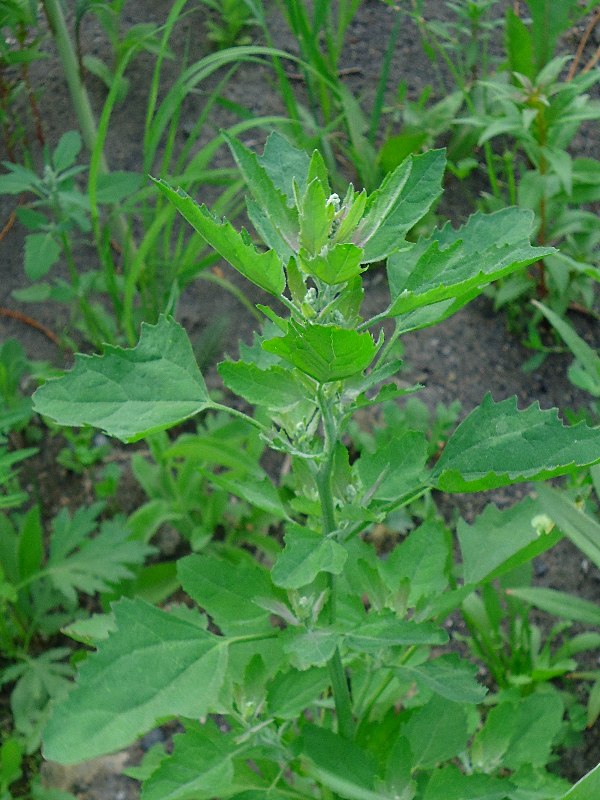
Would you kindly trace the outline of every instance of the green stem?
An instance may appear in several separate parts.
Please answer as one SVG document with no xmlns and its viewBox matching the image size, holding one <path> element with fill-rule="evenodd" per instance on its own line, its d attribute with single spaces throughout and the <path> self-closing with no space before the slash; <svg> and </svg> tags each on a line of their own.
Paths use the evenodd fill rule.
<svg viewBox="0 0 600 800">
<path fill-rule="evenodd" d="M 322 516 L 323 536 L 331 536 L 336 529 L 335 512 L 331 481 L 335 449 L 337 442 L 337 429 L 330 404 L 321 385 L 318 390 L 318 401 L 323 421 L 325 458 L 319 467 L 316 476 L 316 481 Z M 338 647 L 328 664 L 340 736 L 350 740 L 354 738 L 354 723 L 350 690 Z M 334 625 L 336 618 L 336 577 L 329 573 L 329 602 L 328 606 L 329 624 Z"/>
</svg>

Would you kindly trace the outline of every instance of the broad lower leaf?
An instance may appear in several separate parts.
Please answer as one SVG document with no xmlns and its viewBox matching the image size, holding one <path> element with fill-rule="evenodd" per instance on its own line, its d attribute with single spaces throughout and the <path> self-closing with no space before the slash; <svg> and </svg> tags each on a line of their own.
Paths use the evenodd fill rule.
<svg viewBox="0 0 600 800">
<path fill-rule="evenodd" d="M 272 366 L 267 369 L 261 369 L 254 364 L 242 361 L 225 361 L 218 365 L 218 371 L 225 385 L 232 391 L 254 405 L 263 405 L 270 408 L 284 410 L 306 399 L 306 392 L 304 388 L 295 378 L 289 369 L 277 366 Z"/>
<path fill-rule="evenodd" d="M 233 756 L 238 748 L 230 735 L 223 733 L 211 720 L 203 725 L 196 723 L 188 723 L 185 733 L 176 735 L 173 739 L 173 751 L 170 756 L 162 760 L 158 768 L 143 785 L 142 800 L 188 800 L 192 797 L 196 800 L 210 800 L 216 796 L 229 796 L 234 773 Z"/>
<path fill-rule="evenodd" d="M 369 333 L 361 333 L 332 325 L 323 325 L 309 324 L 301 326 L 291 320 L 287 334 L 263 342 L 264 349 L 281 357 L 320 383 L 325 383 L 344 379 L 355 375 L 368 367 L 375 355 L 377 347 Z"/>
<path fill-rule="evenodd" d="M 183 588 L 211 617 L 223 632 L 229 635 L 240 635 L 259 632 L 271 632 L 273 628 L 270 622 L 270 612 L 252 602 L 254 597 L 261 598 L 273 597 L 274 600 L 285 599 L 274 590 L 267 570 L 243 555 L 236 557 L 232 554 L 228 559 L 210 555 L 192 555 L 178 561 L 178 575 Z"/>
<path fill-rule="evenodd" d="M 531 211 L 514 208 L 508 208 L 489 215 L 475 213 L 461 229 L 456 230 L 448 223 L 430 238 L 392 255 L 388 261 L 388 274 L 392 303 L 387 313 L 392 317 L 410 313 L 416 309 L 467 294 L 471 298 L 488 284 L 553 252 L 552 248 L 533 248 L 529 242 L 534 220 Z"/>
<path fill-rule="evenodd" d="M 436 694 L 457 703 L 480 703 L 487 694 L 487 689 L 476 681 L 477 667 L 461 659 L 455 654 L 448 654 L 415 666 L 403 666 L 398 668 L 398 672 L 401 677 L 412 676 L 419 683 L 424 685 Z"/>
<path fill-rule="evenodd" d="M 408 721 L 402 727 L 402 735 L 408 739 L 414 759 L 412 768 L 424 768 L 433 767 L 456 756 L 466 748 L 469 736 L 466 710 L 463 705 L 435 695 L 427 704 L 415 710 Z"/>
<path fill-rule="evenodd" d="M 502 765 L 514 771 L 525 765 L 543 767 L 548 763 L 554 739 L 558 734 L 563 723 L 564 704 L 559 694 L 551 690 L 547 692 L 540 692 L 521 698 L 513 704 L 513 735 L 502 760 Z"/>
<path fill-rule="evenodd" d="M 480 406 L 473 410 L 458 427 L 448 442 L 431 475 L 431 485 L 445 492 L 471 492 L 485 490 L 529 480 L 543 480 L 571 472 L 579 467 L 600 462 L 600 430 L 590 428 L 583 423 L 570 427 L 565 426 L 560 420 L 556 409 L 542 410 L 535 404 L 522 411 L 518 410 L 514 396 L 496 404 L 488 394 Z"/>
<path fill-rule="evenodd" d="M 408 431 L 397 437 L 392 438 L 372 453 L 365 452 L 355 464 L 354 468 L 357 472 L 365 492 L 371 497 L 378 501 L 392 502 L 399 499 L 416 488 L 426 483 L 425 466 L 427 455 L 427 444 L 424 434 L 413 431 Z"/>
<path fill-rule="evenodd" d="M 512 786 L 509 781 L 488 775 L 474 774 L 466 775 L 455 766 L 449 765 L 435 771 L 427 785 L 422 800 L 503 800 L 511 796 Z"/>
<path fill-rule="evenodd" d="M 312 725 L 307 725 L 303 728 L 299 746 L 301 755 L 309 761 L 309 772 L 335 793 L 349 800 L 386 800 L 386 795 L 374 791 L 375 778 L 377 773 L 377 766 L 370 756 L 354 743 L 347 740 L 332 731 Z"/>
<path fill-rule="evenodd" d="M 156 325 L 142 324 L 141 339 L 134 349 L 106 346 L 103 356 L 77 355 L 74 369 L 58 379 L 49 381 L 37 390 L 33 399 L 35 411 L 65 425 L 89 425 L 97 427 L 123 441 L 137 441 L 153 432 L 169 428 L 211 406 L 210 398 L 185 331 L 172 319 L 162 316 Z"/>
<path fill-rule="evenodd" d="M 161 179 L 154 181 L 158 187 L 173 204 L 182 215 L 205 240 L 215 250 L 235 269 L 256 285 L 276 296 L 280 296 L 285 287 L 285 277 L 282 263 L 278 255 L 272 249 L 260 254 L 246 235 L 238 233 L 228 221 L 220 221 L 203 205 L 199 205 L 181 189 L 175 190 Z"/>
<path fill-rule="evenodd" d="M 171 716 L 202 717 L 211 710 L 224 680 L 227 661 L 227 641 L 204 630 L 204 619 L 195 612 L 178 615 L 163 611 L 138 600 L 124 599 L 113 606 L 117 631 L 99 645 L 98 652 L 88 657 L 81 666 L 77 685 L 63 702 L 56 707 L 44 735 L 44 753 L 48 759 L 68 764 L 96 757 L 129 745 L 138 736 L 154 727 L 158 719 Z"/>
<path fill-rule="evenodd" d="M 562 536 L 558 531 L 549 531 L 543 526 L 544 520 L 542 516 L 543 507 L 540 502 L 528 497 L 508 509 L 500 510 L 490 503 L 470 525 L 460 518 L 456 529 L 462 555 L 465 584 L 477 584 L 529 562 L 536 556 L 555 545 Z"/>
<path fill-rule="evenodd" d="M 298 589 L 312 582 L 320 572 L 326 572 L 337 575 L 341 573 L 347 558 L 347 552 L 343 546 L 331 539 L 309 529 L 296 525 L 288 525 L 285 537 L 285 548 L 274 564 L 271 574 L 273 582 L 278 586 L 289 589 Z"/>
<path fill-rule="evenodd" d="M 424 215 L 442 192 L 441 184 L 445 167 L 445 154 L 443 150 L 431 150 L 424 154 L 410 157 L 385 178 L 379 189 L 372 193 L 367 201 L 364 217 L 352 237 L 355 244 L 364 248 L 363 262 L 368 263 L 382 260 L 395 251 L 402 245 L 408 232 Z"/>
</svg>

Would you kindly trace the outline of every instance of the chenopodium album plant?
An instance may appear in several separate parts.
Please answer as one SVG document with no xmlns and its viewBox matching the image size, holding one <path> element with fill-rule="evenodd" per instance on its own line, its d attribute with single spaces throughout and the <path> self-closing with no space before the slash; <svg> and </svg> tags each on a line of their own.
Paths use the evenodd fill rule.
<svg viewBox="0 0 600 800">
<path fill-rule="evenodd" d="M 331 191 L 320 153 L 308 157 L 274 134 L 259 157 L 232 139 L 230 146 L 250 189 L 249 216 L 268 249 L 259 252 L 250 238 L 162 181 L 157 184 L 193 226 L 233 267 L 277 300 L 277 308 L 258 306 L 269 321 L 253 346 L 243 345 L 241 361 L 226 360 L 218 367 L 225 386 L 257 409 L 253 417 L 231 407 L 292 465 L 283 491 L 266 476 L 240 475 L 228 482 L 231 492 L 268 509 L 282 521 L 283 543 L 274 559 L 225 543 L 179 560 L 178 577 L 190 601 L 162 609 L 129 597 L 113 604 L 114 619 L 97 639 L 98 650 L 82 663 L 77 686 L 56 709 L 45 733 L 45 756 L 61 762 L 76 762 L 124 747 L 167 718 L 179 718 L 184 726 L 171 754 L 155 753 L 141 768 L 144 800 L 184 798 L 347 798 L 351 800 L 484 798 L 562 798 L 569 785 L 544 770 L 551 746 L 546 730 L 560 725 L 561 707 L 543 713 L 544 696 L 519 713 L 513 704 L 501 715 L 477 708 L 487 690 L 475 680 L 476 667 L 440 650 L 449 639 L 443 625 L 452 539 L 440 523 L 424 522 L 384 562 L 362 535 L 374 524 L 433 488 L 448 492 L 471 492 L 564 474 L 600 459 L 600 432 L 583 425 L 564 427 L 554 410 L 517 409 L 514 398 L 495 403 L 489 396 L 458 426 L 435 465 L 428 466 L 425 434 L 408 430 L 351 460 L 343 434 L 356 411 L 408 393 L 393 380 L 400 365 L 393 346 L 400 334 L 439 322 L 462 307 L 491 281 L 534 262 L 550 251 L 529 245 L 532 212 L 509 208 L 488 216 L 476 214 L 458 231 L 448 225 L 413 244 L 405 238 L 439 195 L 445 154 L 434 151 L 407 159 L 369 196 L 350 187 L 342 200 Z M 103 356 L 79 356 L 74 371 L 41 387 L 35 395 L 35 410 L 68 425 L 93 425 L 125 441 L 133 441 L 221 405 L 211 399 L 183 328 L 165 316 L 155 325 L 144 325 L 138 345 L 131 350 L 108 346 Z M 372 318 L 362 319 L 363 270 L 386 258 L 391 301 Z M 396 329 L 386 338 L 381 327 L 391 320 Z"/>
</svg>

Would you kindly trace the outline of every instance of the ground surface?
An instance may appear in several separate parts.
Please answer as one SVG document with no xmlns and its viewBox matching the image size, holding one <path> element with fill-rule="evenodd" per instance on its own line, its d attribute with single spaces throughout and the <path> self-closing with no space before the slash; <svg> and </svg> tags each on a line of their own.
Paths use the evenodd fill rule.
<svg viewBox="0 0 600 800">
<path fill-rule="evenodd" d="M 520 367 L 530 354 L 507 332 L 504 318 L 494 313 L 488 299 L 480 298 L 441 326 L 406 337 L 405 352 L 410 378 L 426 384 L 421 398 L 430 406 L 459 399 L 464 414 L 477 404 L 489 390 L 496 401 L 515 394 L 521 408 L 538 399 L 542 407 L 578 408 L 586 405 L 586 397 L 575 391 L 566 378 L 567 356 L 550 358 L 534 373 L 525 374 Z M 381 65 L 382 46 L 390 26 L 390 10 L 377 0 L 365 0 L 348 35 L 343 67 L 359 68 L 349 79 L 353 90 L 369 104 Z M 229 330 L 219 349 L 232 351 L 239 336 L 248 338 L 253 321 L 229 295 L 200 280 L 186 291 L 177 315 L 195 341 L 215 319 L 229 318 Z M 131 88 L 126 103 L 115 111 L 109 139 L 109 161 L 113 168 L 140 169 L 140 138 L 146 105 L 147 79 L 151 58 L 142 56 L 134 64 L 130 72 Z M 137 795 L 136 783 L 117 776 L 123 762 L 119 755 L 85 771 L 48 770 L 49 781 L 74 792 L 84 800 L 133 800 Z M 49 305 L 20 304 L 11 297 L 11 291 L 24 285 L 22 266 L 23 232 L 16 225 L 0 244 L 1 254 L 0 306 L 22 311 L 59 332 L 64 321 L 64 309 Z M 580 553 L 566 544 L 542 557 L 541 580 L 544 585 L 573 592 L 600 603 L 600 573 L 584 562 Z M 49 141 L 56 141 L 62 132 L 77 127 L 58 64 L 50 59 L 34 70 L 34 80 L 41 90 L 40 105 Z M 395 55 L 389 89 L 392 94 L 401 77 L 407 81 L 409 96 L 415 98 L 432 78 L 431 66 L 423 55 L 416 30 L 407 22 Z M 61 505 L 82 502 L 90 488 L 83 485 L 65 492 L 66 473 L 54 465 L 51 456 L 44 453 L 36 463 L 38 475 L 27 474 L 32 491 L 39 491 L 48 516 Z M 228 90 L 228 95 L 257 114 L 278 113 L 282 107 L 266 70 L 245 68 Z M 13 336 L 23 343 L 30 358 L 50 360 L 59 366 L 70 364 L 71 354 L 61 352 L 40 333 L 18 321 L 0 317 L 0 341 Z M 200 13 L 183 25 L 173 46 L 175 51 L 189 41 L 191 59 L 206 52 Z M 161 21 L 170 3 L 132 0 L 126 4 L 128 22 Z M 600 760 L 599 744 L 591 737 L 563 768 L 572 777 L 577 777 Z M 470 190 L 451 185 L 441 208 L 457 223 L 466 217 Z M 381 309 L 385 302 L 383 277 L 376 274 L 368 278 L 367 302 L 370 310 Z M 85 27 L 84 46 L 90 53 L 106 53 L 105 40 L 92 23 Z M 598 326 L 583 318 L 576 320 L 581 331 L 591 344 L 600 345 Z M 481 508 L 483 501 L 467 496 L 455 498 L 461 512 L 468 517 Z M 599 156 L 598 136 L 579 140 L 579 152 Z M 196 107 L 185 108 L 182 137 L 201 107 L 202 98 L 199 94 Z M 104 88 L 92 79 L 89 87 L 98 111 L 104 96 Z M 446 14 L 444 2 L 427 3 L 431 18 Z M 7 219 L 12 207 L 10 198 L 0 198 L 0 222 Z M 277 45 L 290 46 L 289 38 L 279 23 Z M 122 492 L 124 504 L 136 502 L 131 486 Z M 503 492 L 492 498 L 500 505 L 509 503 L 512 495 Z M 169 67 L 171 74 L 178 68 L 177 61 Z"/>
</svg>

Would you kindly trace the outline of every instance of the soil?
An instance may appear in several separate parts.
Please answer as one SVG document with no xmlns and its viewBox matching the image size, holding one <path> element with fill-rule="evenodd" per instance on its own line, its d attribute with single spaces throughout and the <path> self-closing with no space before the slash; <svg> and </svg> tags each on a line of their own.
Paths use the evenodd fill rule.
<svg viewBox="0 0 600 800">
<path fill-rule="evenodd" d="M 465 415 L 490 391 L 496 401 L 516 394 L 520 408 L 538 400 L 543 408 L 586 409 L 590 398 L 574 389 L 565 376 L 569 357 L 555 355 L 530 374 L 520 368 L 531 354 L 508 332 L 505 317 L 494 312 L 490 301 L 483 296 L 441 325 L 405 337 L 406 377 L 426 385 L 420 397 L 431 407 L 459 399 Z M 349 31 L 342 67 L 350 70 L 348 85 L 370 107 L 393 12 L 379 0 L 364 0 Z M 238 338 L 249 340 L 254 322 L 231 295 L 202 280 L 186 289 L 177 316 L 197 343 L 216 320 L 229 320 L 229 328 L 217 345 L 218 354 L 235 351 Z M 140 141 L 146 107 L 151 55 L 140 55 L 128 71 L 131 87 L 125 103 L 115 109 L 108 141 L 108 160 L 113 169 L 141 170 Z M 74 792 L 82 800 L 133 800 L 137 795 L 137 783 L 119 776 L 124 759 L 120 754 L 92 765 L 87 771 L 46 767 L 47 782 Z M 16 224 L 0 242 L 2 261 L 0 305 L 24 314 L 60 333 L 68 325 L 64 308 L 50 304 L 23 304 L 12 298 L 11 291 L 27 285 L 22 268 L 23 228 Z M 543 556 L 537 570 L 541 584 L 571 592 L 600 603 L 600 572 L 566 542 Z M 49 144 L 55 143 L 63 132 L 77 127 L 60 68 L 49 43 L 50 58 L 32 67 L 32 81 L 40 92 L 39 103 Z M 33 464 L 39 474 L 28 473 L 27 480 L 43 502 L 47 517 L 63 505 L 75 506 L 89 499 L 90 484 L 74 480 L 53 464 L 54 451 L 44 451 Z M 435 81 L 430 62 L 424 56 L 416 29 L 407 21 L 394 57 L 388 90 L 392 97 L 401 78 L 406 80 L 409 99 L 416 99 L 427 84 Z M 246 65 L 227 89 L 228 99 L 241 103 L 257 115 L 282 113 L 281 101 L 266 68 Z M 16 319 L 0 316 L 0 342 L 12 336 L 21 342 L 30 358 L 49 361 L 60 367 L 70 366 L 73 354 L 60 350 L 36 329 Z M 172 45 L 176 56 L 165 68 L 165 87 L 181 67 L 182 52 L 188 47 L 187 63 L 209 52 L 200 11 L 181 23 Z M 478 194 L 477 184 L 449 184 L 439 213 L 457 223 L 465 220 Z M 504 507 L 528 491 L 529 487 L 489 495 L 452 497 L 451 506 L 470 520 L 490 499 Z M 574 780 L 600 761 L 600 744 L 591 735 L 577 752 L 569 752 L 568 763 L 560 764 L 563 772 Z M 124 23 L 164 21 L 170 3 L 144 0 L 128 0 Z M 91 18 L 83 26 L 83 51 L 106 58 L 109 51 L 102 33 Z M 380 310 L 386 302 L 384 276 L 373 271 L 367 278 L 367 310 Z M 600 157 L 598 128 L 581 135 L 576 143 L 578 153 Z M 600 330 L 592 319 L 581 316 L 572 319 L 591 346 L 600 346 Z M 201 92 L 184 108 L 181 141 L 202 108 L 203 96 Z M 140 498 L 131 480 L 120 489 L 119 500 L 125 511 L 133 508 Z M 294 45 L 281 21 L 274 15 L 275 44 L 294 50 Z M 97 114 L 101 108 L 106 88 L 92 77 L 87 82 Z M 426 3 L 429 18 L 446 18 L 449 12 L 443 0 Z M 13 210 L 14 198 L 0 196 L 0 228 Z M 214 122 L 215 129 L 229 122 L 227 109 L 222 109 Z M 259 142 L 263 135 L 253 131 L 243 137 L 249 145 Z M 77 253 L 82 262 L 95 257 L 90 250 Z M 133 760 L 142 753 L 138 745 L 128 755 Z M 228 164 L 224 149 L 218 153 L 219 163 Z M 211 195 L 209 188 L 201 199 L 210 203 Z"/>
</svg>

